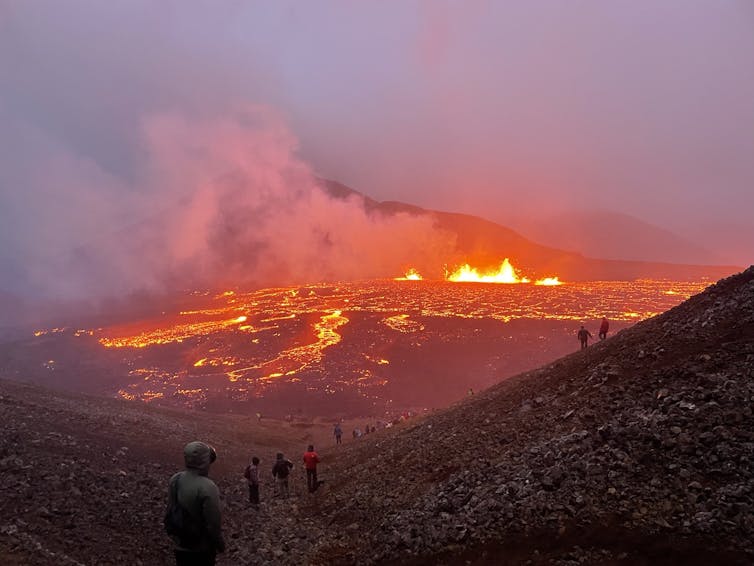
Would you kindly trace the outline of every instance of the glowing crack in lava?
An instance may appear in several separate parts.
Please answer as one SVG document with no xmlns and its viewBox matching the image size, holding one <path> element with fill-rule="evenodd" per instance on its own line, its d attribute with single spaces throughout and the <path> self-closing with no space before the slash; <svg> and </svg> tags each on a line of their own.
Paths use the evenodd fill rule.
<svg viewBox="0 0 754 566">
<path fill-rule="evenodd" d="M 598 321 L 606 315 L 616 330 L 669 309 L 705 288 L 708 283 L 640 280 L 575 282 L 564 285 L 471 285 L 442 280 L 398 281 L 389 279 L 358 282 L 319 284 L 222 293 L 192 292 L 186 307 L 148 319 L 90 330 L 55 328 L 35 331 L 34 340 L 50 342 L 66 336 L 80 342 L 86 355 L 97 355 L 90 345 L 98 346 L 108 364 L 118 362 L 123 380 L 112 390 L 123 398 L 187 406 L 201 406 L 209 403 L 258 402 L 292 390 L 321 399 L 325 396 L 363 400 L 367 405 L 387 403 L 400 387 L 435 371 L 423 369 L 446 354 L 463 356 L 451 346 L 467 339 L 471 351 L 488 343 L 497 353 L 511 334 L 513 354 L 526 337 L 527 328 L 544 325 L 548 331 L 537 330 L 535 350 L 536 362 L 547 363 L 555 340 L 562 336 L 571 347 L 573 329 L 583 322 Z M 474 370 L 497 377 L 510 358 L 496 354 Z M 66 371 L 65 363 L 54 363 L 56 377 Z M 500 325 L 517 320 L 512 330 Z M 516 280 L 525 280 L 513 269 Z"/>
<path fill-rule="evenodd" d="M 306 368 L 318 363 L 322 360 L 324 350 L 329 347 L 341 342 L 341 337 L 336 329 L 348 323 L 349 319 L 343 316 L 339 309 L 329 314 L 323 315 L 320 320 L 314 327 L 317 338 L 316 342 L 286 350 L 274 359 L 259 365 L 236 369 L 226 373 L 231 381 L 237 381 L 247 372 L 260 369 L 264 370 L 264 375 L 259 378 L 264 381 L 285 376 L 291 376 Z"/>
<path fill-rule="evenodd" d="M 246 316 L 239 316 L 231 320 L 211 321 L 200 323 L 192 323 L 180 324 L 170 327 L 146 331 L 136 335 L 116 338 L 102 338 L 98 341 L 104 346 L 120 348 L 124 347 L 143 348 L 159 344 L 167 344 L 173 342 L 179 342 L 199 334 L 208 334 L 233 327 L 248 320 Z"/>
</svg>

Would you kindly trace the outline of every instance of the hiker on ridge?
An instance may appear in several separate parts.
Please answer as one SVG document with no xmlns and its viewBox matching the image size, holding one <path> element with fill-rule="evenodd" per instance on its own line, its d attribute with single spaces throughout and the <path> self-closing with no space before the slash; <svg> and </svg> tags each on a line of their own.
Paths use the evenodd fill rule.
<svg viewBox="0 0 754 566">
<path fill-rule="evenodd" d="M 276 495 L 287 499 L 289 495 L 289 486 L 288 479 L 290 472 L 293 467 L 293 463 L 289 460 L 285 459 L 283 453 L 279 452 L 276 457 L 276 461 L 272 469 L 272 474 L 276 481 Z"/>
<path fill-rule="evenodd" d="M 600 340 L 604 340 L 606 339 L 609 328 L 609 322 L 607 318 L 603 317 L 599 330 L 599 334 L 598 335 Z"/>
<path fill-rule="evenodd" d="M 581 348 L 582 350 L 586 349 L 588 345 L 588 340 L 593 337 L 590 333 L 582 324 L 580 328 L 577 335 L 579 340 L 581 344 Z"/>
<path fill-rule="evenodd" d="M 307 485 L 309 493 L 316 491 L 319 486 L 317 478 L 317 465 L 320 461 L 318 455 L 314 450 L 314 446 L 309 444 L 307 451 L 303 454 L 303 459 L 306 471 L 307 481 Z"/>
<path fill-rule="evenodd" d="M 221 529 L 221 516 L 219 500 L 219 491 L 215 483 L 207 477 L 210 466 L 216 459 L 216 451 L 204 442 L 194 441 L 187 444 L 184 449 L 185 471 L 174 474 L 169 481 L 169 491 L 168 508 L 165 519 L 166 529 L 175 543 L 175 557 L 177 566 L 214 566 L 217 552 L 224 553 L 225 545 Z M 176 515 L 181 518 L 176 524 Z"/>
<path fill-rule="evenodd" d="M 260 460 L 257 456 L 253 456 L 250 463 L 245 470 L 244 475 L 248 482 L 249 492 L 249 502 L 256 507 L 260 502 L 259 495 L 259 472 L 258 468 Z"/>
</svg>

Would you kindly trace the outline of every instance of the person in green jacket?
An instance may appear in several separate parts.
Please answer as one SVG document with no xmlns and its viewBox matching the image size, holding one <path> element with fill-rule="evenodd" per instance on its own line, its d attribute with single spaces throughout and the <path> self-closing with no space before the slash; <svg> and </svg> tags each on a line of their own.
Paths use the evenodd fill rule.
<svg viewBox="0 0 754 566">
<path fill-rule="evenodd" d="M 171 477 L 169 487 L 169 505 L 178 505 L 184 510 L 185 522 L 183 534 L 172 536 L 175 543 L 176 566 L 214 566 L 217 552 L 224 553 L 225 545 L 221 528 L 221 516 L 219 498 L 219 491 L 215 483 L 207 477 L 210 466 L 216 459 L 216 451 L 206 443 L 195 441 L 187 444 L 184 449 L 185 471 L 177 473 Z"/>
</svg>

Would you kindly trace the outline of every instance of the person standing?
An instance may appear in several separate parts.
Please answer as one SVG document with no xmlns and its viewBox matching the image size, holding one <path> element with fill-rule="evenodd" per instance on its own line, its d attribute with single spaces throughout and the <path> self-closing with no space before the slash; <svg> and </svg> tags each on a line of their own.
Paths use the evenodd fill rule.
<svg viewBox="0 0 754 566">
<path fill-rule="evenodd" d="M 307 485 L 309 493 L 316 491 L 319 486 L 317 478 L 317 465 L 320 461 L 318 455 L 315 451 L 313 445 L 309 445 L 307 450 L 303 456 L 307 479 Z"/>
<path fill-rule="evenodd" d="M 259 505 L 260 502 L 259 497 L 259 472 L 258 468 L 260 460 L 257 456 L 253 456 L 250 463 L 246 469 L 244 475 L 248 482 L 249 492 L 249 502 L 253 505 Z"/>
<path fill-rule="evenodd" d="M 336 444 L 341 444 L 342 440 L 342 429 L 340 423 L 336 423 L 334 429 L 334 435 L 336 442 Z"/>
<path fill-rule="evenodd" d="M 289 494 L 289 487 L 288 478 L 294 464 L 291 461 L 284 458 L 284 454 L 279 452 L 276 457 L 276 461 L 272 469 L 272 474 L 276 481 L 276 487 L 277 495 L 284 498 L 288 498 Z"/>
<path fill-rule="evenodd" d="M 219 500 L 219 491 L 215 483 L 207 477 L 210 466 L 216 459 L 216 451 L 204 442 L 194 441 L 187 444 L 184 449 L 185 471 L 174 474 L 170 479 L 168 492 L 168 507 L 165 518 L 165 527 L 175 544 L 174 552 L 177 566 L 214 566 L 217 553 L 225 552 L 225 544 L 221 527 L 221 514 Z M 176 516 L 181 518 L 176 522 Z"/>
<path fill-rule="evenodd" d="M 598 335 L 600 340 L 604 340 L 606 339 L 609 328 L 609 322 L 607 318 L 603 317 L 599 330 L 599 334 Z"/>
<path fill-rule="evenodd" d="M 593 337 L 590 332 L 582 325 L 579 330 L 577 335 L 579 340 L 581 344 L 581 350 L 587 349 L 588 344 L 588 340 Z"/>
</svg>

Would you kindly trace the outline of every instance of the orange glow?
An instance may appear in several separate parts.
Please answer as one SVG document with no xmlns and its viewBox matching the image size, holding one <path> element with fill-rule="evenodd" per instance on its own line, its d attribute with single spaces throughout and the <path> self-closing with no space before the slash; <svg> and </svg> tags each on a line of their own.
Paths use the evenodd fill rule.
<svg viewBox="0 0 754 566">
<path fill-rule="evenodd" d="M 563 284 L 558 277 L 549 277 L 541 279 L 535 281 L 535 285 L 548 286 L 555 286 Z"/>
<path fill-rule="evenodd" d="M 629 281 L 561 282 L 555 275 L 527 273 L 530 285 L 461 285 L 448 281 L 423 280 L 416 284 L 401 284 L 382 280 L 335 286 L 327 284 L 205 295 L 171 313 L 110 328 L 85 329 L 69 328 L 38 329 L 34 333 L 39 341 L 54 333 L 67 333 L 81 341 L 93 335 L 101 347 L 134 349 L 120 354 L 129 360 L 131 383 L 117 393 L 124 399 L 192 405 L 204 403 L 209 392 L 231 389 L 249 397 L 262 396 L 268 387 L 277 387 L 280 382 L 311 381 L 307 386 L 320 391 L 322 376 L 329 376 L 331 362 L 347 354 L 353 367 L 365 362 L 356 381 L 372 386 L 386 384 L 386 374 L 401 364 L 386 353 L 368 353 L 374 349 L 370 340 L 361 351 L 337 348 L 352 315 L 362 325 L 365 315 L 379 325 L 374 332 L 388 333 L 417 347 L 437 336 L 437 326 L 427 321 L 486 320 L 548 319 L 575 322 L 607 316 L 611 321 L 632 323 L 662 312 L 703 289 L 708 283 L 641 280 Z M 505 280 L 522 283 L 528 280 L 507 261 L 493 274 L 466 266 L 467 273 L 476 272 L 477 277 L 467 281 L 491 281 L 490 275 L 502 275 Z M 332 395 L 349 385 L 346 378 L 333 377 Z M 162 353 L 148 351 L 153 346 L 180 343 Z M 46 361 L 45 371 L 59 371 L 60 362 Z M 584 295 L 594 298 L 584 302 Z"/>
<path fill-rule="evenodd" d="M 422 275 L 414 268 L 410 268 L 403 277 L 394 278 L 396 280 L 423 280 Z"/>
<path fill-rule="evenodd" d="M 143 332 L 137 335 L 114 338 L 102 338 L 98 341 L 104 346 L 120 348 L 125 347 L 142 348 L 159 344 L 179 343 L 198 334 L 207 334 L 227 329 L 247 320 L 247 316 L 241 316 L 230 320 L 180 324 L 166 328 L 160 328 Z"/>
<path fill-rule="evenodd" d="M 528 283 L 530 279 L 519 277 L 515 269 L 506 257 L 498 270 L 489 272 L 481 273 L 476 268 L 472 268 L 468 263 L 462 266 L 454 272 L 445 276 L 448 281 L 459 282 L 506 283 L 504 284 L 523 283 Z"/>
</svg>

